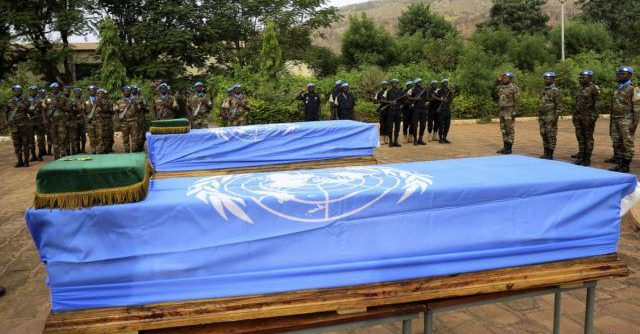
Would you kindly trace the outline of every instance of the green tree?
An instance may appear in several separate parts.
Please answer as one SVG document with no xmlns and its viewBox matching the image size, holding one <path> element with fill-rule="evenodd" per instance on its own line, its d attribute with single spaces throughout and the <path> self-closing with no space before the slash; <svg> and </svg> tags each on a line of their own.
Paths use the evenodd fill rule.
<svg viewBox="0 0 640 334">
<path fill-rule="evenodd" d="M 340 64 L 340 60 L 339 56 L 332 52 L 329 48 L 317 46 L 310 46 L 307 50 L 304 57 L 303 61 L 308 64 L 313 71 L 315 75 L 322 78 L 336 73 Z"/>
<path fill-rule="evenodd" d="M 495 65 L 507 61 L 509 52 L 513 45 L 517 40 L 510 29 L 501 26 L 496 28 L 483 28 L 475 31 L 471 38 L 472 43 L 479 46 L 490 55 L 492 56 L 489 61 Z"/>
<path fill-rule="evenodd" d="M 459 34 L 451 34 L 442 39 L 430 39 L 425 42 L 425 51 L 424 55 L 425 59 L 431 68 L 433 68 L 436 73 L 440 73 L 444 71 L 452 71 L 456 69 L 459 60 L 464 51 L 464 43 Z"/>
<path fill-rule="evenodd" d="M 524 35 L 517 39 L 509 51 L 509 56 L 512 61 L 520 70 L 533 71 L 537 65 L 546 64 L 552 61 L 553 56 L 548 47 L 545 39 L 543 35 Z"/>
<path fill-rule="evenodd" d="M 260 69 L 265 81 L 277 80 L 283 70 L 282 51 L 278 41 L 278 35 L 275 30 L 275 26 L 273 22 L 268 22 L 264 31 L 262 41 L 262 46 L 260 54 Z"/>
<path fill-rule="evenodd" d="M 421 3 L 408 5 L 407 9 L 402 12 L 398 20 L 398 28 L 397 33 L 399 36 L 406 35 L 411 36 L 415 34 L 419 34 L 423 37 L 429 37 L 438 39 L 442 39 L 451 34 L 457 33 L 456 29 L 452 24 L 445 20 L 443 16 L 431 12 L 429 4 Z"/>
<path fill-rule="evenodd" d="M 550 17 L 542 12 L 541 8 L 548 0 L 493 0 L 493 4 L 490 10 L 490 19 L 481 26 L 497 27 L 504 26 L 512 30 L 517 34 L 522 34 L 526 33 L 530 34 L 545 31 L 547 28 L 546 24 Z"/>
<path fill-rule="evenodd" d="M 461 59 L 456 78 L 458 86 L 465 92 L 475 95 L 488 97 L 493 87 L 495 71 L 492 67 L 487 66 L 490 62 L 489 58 L 490 56 L 479 47 L 474 45 L 471 45 L 466 48 L 464 55 Z"/>
<path fill-rule="evenodd" d="M 615 41 L 616 47 L 622 50 L 627 56 L 631 57 L 640 53 L 640 43 L 637 42 L 637 35 L 640 30 L 640 20 L 637 19 L 640 17 L 640 6 L 637 0 L 576 0 L 582 11 L 582 17 L 589 22 L 603 23 Z"/>
<path fill-rule="evenodd" d="M 589 51 L 601 52 L 613 48 L 613 40 L 607 29 L 604 25 L 597 23 L 586 23 L 578 21 L 570 21 L 565 28 L 565 51 L 567 56 L 570 56 Z M 550 37 L 555 53 L 560 55 L 561 45 L 560 27 L 556 27 L 551 32 Z"/>
<path fill-rule="evenodd" d="M 343 37 L 342 44 L 342 55 L 345 63 L 353 67 L 365 64 L 371 64 L 383 67 L 389 66 L 394 62 L 395 44 L 395 40 L 380 26 L 375 23 L 363 13 L 360 15 L 352 15 L 349 19 L 349 25 Z"/>
<path fill-rule="evenodd" d="M 101 56 L 102 60 L 102 66 L 99 73 L 101 82 L 103 88 L 107 89 L 112 96 L 118 94 L 122 84 L 127 83 L 126 71 L 121 59 L 122 57 L 123 44 L 118 35 L 117 27 L 108 16 L 100 25 L 100 43 L 98 48 L 98 52 Z"/>
</svg>

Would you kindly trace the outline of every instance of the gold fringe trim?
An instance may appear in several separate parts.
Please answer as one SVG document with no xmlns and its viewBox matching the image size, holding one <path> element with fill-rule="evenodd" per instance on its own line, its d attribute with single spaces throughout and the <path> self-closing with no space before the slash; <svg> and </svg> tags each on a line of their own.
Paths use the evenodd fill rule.
<svg viewBox="0 0 640 334">
<path fill-rule="evenodd" d="M 176 134 L 187 133 L 191 130 L 191 126 L 178 126 L 174 127 L 150 127 L 149 131 L 153 134 Z"/>
<path fill-rule="evenodd" d="M 152 167 L 147 159 L 145 169 L 145 175 L 143 180 L 130 185 L 105 189 L 101 189 L 86 191 L 45 194 L 35 193 L 34 206 L 37 209 L 43 209 L 47 208 L 52 209 L 77 209 L 95 206 L 119 204 L 138 202 L 144 199 L 147 196 L 150 177 L 152 173 Z"/>
</svg>

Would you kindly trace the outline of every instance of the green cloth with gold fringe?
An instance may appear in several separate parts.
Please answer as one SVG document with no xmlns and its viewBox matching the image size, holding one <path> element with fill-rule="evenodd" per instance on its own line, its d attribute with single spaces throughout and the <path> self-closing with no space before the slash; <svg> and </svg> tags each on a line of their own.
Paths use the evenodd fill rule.
<svg viewBox="0 0 640 334">
<path fill-rule="evenodd" d="M 159 120 L 155 120 L 151 122 L 149 131 L 153 134 L 174 134 L 185 133 L 189 132 L 191 128 L 189 120 L 184 118 L 178 118 L 180 119 Z"/>
<path fill-rule="evenodd" d="M 34 201 L 34 208 L 51 208 L 72 209 L 102 205 L 130 203 L 143 200 L 147 194 L 151 168 L 145 153 L 130 153 L 126 154 L 90 155 L 76 155 L 61 158 L 48 164 L 39 170 L 36 179 L 36 193 Z"/>
</svg>

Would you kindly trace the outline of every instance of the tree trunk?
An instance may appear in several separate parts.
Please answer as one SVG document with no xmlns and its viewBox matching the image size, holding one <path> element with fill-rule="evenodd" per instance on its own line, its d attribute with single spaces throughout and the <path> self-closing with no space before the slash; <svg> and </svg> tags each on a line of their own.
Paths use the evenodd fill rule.
<svg viewBox="0 0 640 334">
<path fill-rule="evenodd" d="M 73 59 L 73 55 L 74 51 L 69 47 L 68 39 L 69 35 L 68 31 L 60 31 L 61 38 L 63 47 L 64 59 L 64 67 L 65 71 L 64 75 L 65 79 L 65 84 L 72 84 L 76 82 L 75 64 Z"/>
</svg>

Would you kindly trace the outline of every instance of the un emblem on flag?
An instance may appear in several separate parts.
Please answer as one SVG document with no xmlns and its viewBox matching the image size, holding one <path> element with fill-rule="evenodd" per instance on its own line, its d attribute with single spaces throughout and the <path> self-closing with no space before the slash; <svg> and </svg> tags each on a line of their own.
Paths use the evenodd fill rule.
<svg viewBox="0 0 640 334">
<path fill-rule="evenodd" d="M 249 202 L 271 215 L 290 221 L 310 223 L 327 222 L 345 218 L 369 209 L 375 209 L 375 204 L 392 194 L 396 196 L 391 203 L 401 203 L 416 193 L 423 194 L 432 183 L 432 177 L 428 175 L 386 167 L 377 167 L 350 167 L 338 169 L 318 170 L 308 170 L 289 172 L 229 175 L 209 177 L 198 180 L 188 189 L 187 196 L 194 196 L 203 202 L 212 206 L 217 213 L 226 221 L 232 216 L 248 223 L 255 223 L 247 211 Z"/>
<path fill-rule="evenodd" d="M 248 142 L 256 142 L 261 141 L 270 136 L 282 136 L 290 133 L 298 129 L 300 126 L 293 124 L 266 124 L 264 125 L 255 125 L 232 127 L 215 128 L 209 129 L 220 139 L 226 141 L 238 140 Z"/>
</svg>

